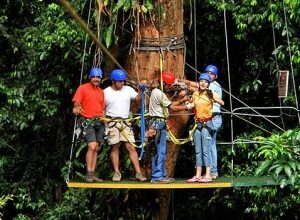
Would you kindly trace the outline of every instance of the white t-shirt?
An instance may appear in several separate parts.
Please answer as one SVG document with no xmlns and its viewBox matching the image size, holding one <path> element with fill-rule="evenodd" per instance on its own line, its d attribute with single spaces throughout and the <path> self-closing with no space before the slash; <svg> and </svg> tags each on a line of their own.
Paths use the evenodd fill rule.
<svg viewBox="0 0 300 220">
<path fill-rule="evenodd" d="M 217 93 L 220 98 L 222 99 L 222 89 L 220 85 L 217 81 L 212 81 L 214 82 L 210 83 L 209 88 L 211 91 Z M 213 105 L 213 112 L 221 112 L 220 105 L 221 104 L 215 103 Z"/>
<path fill-rule="evenodd" d="M 172 103 L 167 97 L 160 89 L 156 88 L 152 90 L 149 103 L 149 113 L 153 118 L 153 116 L 167 118 L 169 115 L 168 106 Z"/>
<path fill-rule="evenodd" d="M 110 117 L 114 117 L 127 118 L 129 117 L 130 109 L 130 103 L 132 99 L 136 98 L 138 94 L 132 87 L 128 86 L 123 86 L 122 89 L 118 90 L 113 90 L 110 86 L 105 89 L 104 90 L 105 101 L 106 115 Z"/>
</svg>

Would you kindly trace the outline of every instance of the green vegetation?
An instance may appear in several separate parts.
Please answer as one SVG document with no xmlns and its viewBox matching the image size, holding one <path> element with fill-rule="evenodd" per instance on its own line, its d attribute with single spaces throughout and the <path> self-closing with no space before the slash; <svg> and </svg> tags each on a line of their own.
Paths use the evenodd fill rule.
<svg viewBox="0 0 300 220">
<path fill-rule="evenodd" d="M 46 1 L 4 0 L 0 9 L 0 152 L 0 218 L 11 219 L 152 219 L 153 212 L 162 201 L 158 200 L 156 191 L 140 190 L 112 190 L 68 189 L 64 182 L 69 173 L 68 166 L 74 119 L 71 113 L 71 97 L 79 83 L 83 53 L 85 34 L 60 5 Z M 287 69 L 291 71 L 289 52 L 295 76 L 296 94 L 299 94 L 300 32 L 300 2 L 296 0 L 274 1 L 245 0 L 241 1 L 226 1 L 226 5 L 216 0 L 197 1 L 197 45 L 199 69 L 211 62 L 218 63 L 222 74 L 219 80 L 223 87 L 228 90 L 227 62 L 224 31 L 223 8 L 226 7 L 227 17 L 232 94 L 251 106 L 279 106 L 277 94 L 277 69 Z M 176 219 L 202 218 L 219 219 L 227 216 L 233 219 L 297 219 L 299 215 L 299 174 L 300 170 L 299 149 L 300 133 L 295 111 L 288 110 L 275 119 L 275 123 L 285 128 L 286 132 L 279 131 L 263 119 L 249 118 L 256 124 L 272 132 L 272 136 L 248 124 L 237 120 L 234 124 L 235 138 L 243 140 L 255 140 L 251 144 L 237 143 L 232 150 L 231 145 L 220 145 L 218 154 L 222 175 L 248 176 L 257 175 L 271 175 L 279 182 L 280 186 L 274 187 L 174 191 L 174 215 Z M 128 54 L 131 26 L 137 24 L 136 11 L 139 10 L 149 17 L 157 15 L 156 1 L 144 0 L 136 9 L 138 1 L 130 0 L 109 1 L 105 0 L 100 34 L 104 44 L 111 49 L 122 48 L 123 54 Z M 193 170 L 193 147 L 188 146 L 182 148 L 177 164 L 175 177 L 189 177 Z M 84 171 L 84 145 L 76 146 L 70 175 L 80 178 Z M 107 178 L 112 174 L 107 145 L 102 147 L 99 156 L 99 174 Z M 194 52 L 193 29 L 185 28 L 187 49 L 186 60 L 193 66 Z M 88 48 L 83 67 L 86 72 L 92 65 L 95 44 L 88 40 Z M 229 142 L 230 132 L 230 118 L 226 116 L 219 140 Z M 86 20 L 88 12 L 88 4 L 84 1 L 72 1 L 72 4 Z M 295 106 L 296 99 L 290 82 L 289 96 L 280 103 L 286 106 Z M 96 10 L 92 10 L 91 29 L 96 30 L 98 20 Z M 128 160 L 124 158 L 123 164 L 125 175 L 129 176 L 132 172 Z M 190 14 L 189 1 L 185 1 L 185 13 Z M 225 94 L 226 109 L 230 109 L 228 94 Z M 192 78 L 191 71 L 186 69 L 187 78 Z M 104 69 L 111 65 L 108 61 L 104 60 Z M 189 23 L 189 16 L 185 16 L 185 24 Z M 124 56 L 118 58 L 123 61 Z M 235 101 L 235 105 L 242 106 Z"/>
</svg>

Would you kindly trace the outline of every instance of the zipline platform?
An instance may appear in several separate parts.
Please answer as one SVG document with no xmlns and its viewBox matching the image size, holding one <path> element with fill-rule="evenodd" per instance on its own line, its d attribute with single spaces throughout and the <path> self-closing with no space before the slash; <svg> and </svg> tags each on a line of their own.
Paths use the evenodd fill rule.
<svg viewBox="0 0 300 220">
<path fill-rule="evenodd" d="M 132 180 L 125 179 L 118 182 L 114 182 L 110 180 L 105 180 L 100 183 L 90 183 L 75 181 L 71 181 L 66 185 L 70 188 L 95 188 L 118 189 L 180 189 L 203 188 L 220 188 L 241 187 L 264 186 L 271 186 L 278 185 L 271 176 L 255 177 L 249 177 L 243 176 L 245 177 L 220 177 L 216 179 L 209 183 L 187 183 L 185 179 L 178 179 L 174 182 L 166 184 L 162 183 L 139 182 Z"/>
</svg>

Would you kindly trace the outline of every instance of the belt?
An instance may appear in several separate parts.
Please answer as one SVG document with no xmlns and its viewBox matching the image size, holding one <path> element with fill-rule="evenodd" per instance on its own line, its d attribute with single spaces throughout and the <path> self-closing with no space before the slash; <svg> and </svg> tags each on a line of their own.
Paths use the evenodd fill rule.
<svg viewBox="0 0 300 220">
<path fill-rule="evenodd" d="M 200 123 L 204 123 L 212 120 L 212 117 L 208 117 L 210 118 L 196 118 L 196 122 Z"/>
<path fill-rule="evenodd" d="M 212 115 L 212 117 L 219 115 L 223 115 L 222 114 L 221 112 L 213 112 Z"/>
</svg>

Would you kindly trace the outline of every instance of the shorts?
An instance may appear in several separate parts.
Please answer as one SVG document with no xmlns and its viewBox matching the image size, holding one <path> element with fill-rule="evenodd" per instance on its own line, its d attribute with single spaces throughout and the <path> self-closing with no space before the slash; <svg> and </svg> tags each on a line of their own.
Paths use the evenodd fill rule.
<svg viewBox="0 0 300 220">
<path fill-rule="evenodd" d="M 131 127 L 131 123 L 125 122 L 127 123 L 121 122 L 113 122 L 113 121 L 108 123 L 108 129 L 107 137 L 108 143 L 109 145 L 113 145 L 119 143 L 120 141 L 132 143 L 135 143 L 135 139 L 133 131 Z"/>
<path fill-rule="evenodd" d="M 85 137 L 87 144 L 88 144 L 92 142 L 97 142 L 99 143 L 104 142 L 104 135 L 105 127 L 103 123 L 97 121 L 95 122 L 94 122 L 85 129 L 86 135 L 85 133 Z"/>
</svg>

